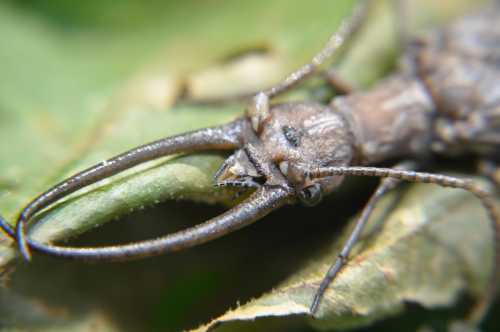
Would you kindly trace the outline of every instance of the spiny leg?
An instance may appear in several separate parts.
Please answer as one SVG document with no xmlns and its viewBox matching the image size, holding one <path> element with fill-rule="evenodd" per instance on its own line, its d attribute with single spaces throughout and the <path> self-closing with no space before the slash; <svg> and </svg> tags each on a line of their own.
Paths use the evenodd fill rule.
<svg viewBox="0 0 500 332">
<path fill-rule="evenodd" d="M 310 307 L 310 311 L 313 316 L 316 313 L 322 298 L 328 287 L 330 285 L 342 268 L 347 262 L 350 252 L 357 241 L 362 231 L 370 217 L 376 205 L 383 196 L 399 184 L 399 180 L 392 178 L 384 178 L 378 186 L 363 209 L 361 215 L 357 220 L 354 228 L 337 257 L 334 263 L 330 267 L 323 279 L 315 295 L 312 303 Z M 394 168 L 407 170 L 414 167 L 414 163 L 404 163 Z"/>
<path fill-rule="evenodd" d="M 490 225 L 493 232 L 494 249 L 493 264 L 494 270 L 486 289 L 467 318 L 470 323 L 476 325 L 480 322 L 492 304 L 496 294 L 499 280 L 500 280 L 500 215 L 495 204 L 495 200 L 492 194 L 478 186 L 473 180 L 422 172 L 399 170 L 389 168 L 367 167 L 327 167 L 303 171 L 312 178 L 320 178 L 328 176 L 340 176 L 344 175 L 377 177 L 388 178 L 388 177 L 411 182 L 428 183 L 439 185 L 445 187 L 457 188 L 465 190 L 475 195 L 480 201 L 487 212 L 490 220 Z"/>
<path fill-rule="evenodd" d="M 153 142 L 130 150 L 117 156 L 93 166 L 65 180 L 38 196 L 24 208 L 17 219 L 15 235 L 20 251 L 26 260 L 30 260 L 31 255 L 25 234 L 26 223 L 38 212 L 44 209 L 61 198 L 66 196 L 82 188 L 123 171 L 139 164 L 171 154 L 185 152 L 214 149 L 220 150 L 227 149 L 234 149 L 240 145 L 243 134 L 249 130 L 245 120 L 239 119 L 228 124 L 216 127 L 202 129 L 188 133 L 162 139 Z M 5 225 L 0 224 L 8 234 Z"/>
<path fill-rule="evenodd" d="M 274 210 L 289 202 L 294 193 L 290 188 L 273 186 L 274 187 L 263 186 L 240 204 L 222 214 L 194 227 L 155 239 L 121 245 L 91 248 L 87 247 L 64 247 L 36 242 L 26 237 L 27 243 L 33 250 L 53 256 L 90 261 L 118 261 L 136 259 L 181 250 L 201 244 L 222 236 L 241 228 L 260 219 Z M 7 222 L 0 217 L 0 227 L 10 236 L 14 236 L 14 232 Z"/>
<path fill-rule="evenodd" d="M 358 29 L 364 21 L 370 4 L 373 0 L 360 0 L 353 13 L 347 20 L 343 21 L 340 27 L 329 39 L 323 49 L 312 58 L 311 62 L 304 65 L 289 75 L 284 80 L 268 89 L 258 93 L 255 95 L 248 110 L 248 114 L 252 121 L 252 125 L 255 131 L 259 132 L 262 124 L 269 118 L 269 105 L 270 99 L 280 94 L 289 90 L 296 85 L 317 72 L 320 66 L 327 60 L 335 54 L 347 38 L 348 40 Z"/>
</svg>

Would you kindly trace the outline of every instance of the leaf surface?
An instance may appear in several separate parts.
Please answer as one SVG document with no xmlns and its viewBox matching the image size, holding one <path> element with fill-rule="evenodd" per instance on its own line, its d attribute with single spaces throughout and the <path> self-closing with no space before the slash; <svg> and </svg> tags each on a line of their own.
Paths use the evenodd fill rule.
<svg viewBox="0 0 500 332">
<path fill-rule="evenodd" d="M 195 331 L 230 331 L 236 322 L 263 320 L 275 317 L 299 317 L 318 330 L 340 330 L 365 326 L 376 320 L 392 316 L 403 310 L 405 303 L 416 303 L 427 308 L 437 308 L 453 304 L 464 289 L 477 296 L 485 287 L 492 270 L 492 247 L 491 231 L 483 208 L 472 195 L 460 190 L 446 189 L 420 184 L 411 186 L 409 190 L 398 191 L 386 196 L 379 204 L 361 238 L 355 247 L 348 263 L 330 286 L 314 319 L 309 316 L 309 306 L 322 278 L 335 259 L 354 224 L 354 218 L 340 237 L 335 237 L 325 252 L 306 263 L 304 267 L 271 291 L 223 315 Z"/>
<path fill-rule="evenodd" d="M 12 222 L 22 207 L 39 193 L 77 171 L 145 142 L 199 128 L 226 122 L 243 113 L 244 103 L 238 102 L 224 105 L 174 104 L 182 96 L 191 100 L 213 100 L 248 93 L 270 85 L 310 58 L 352 8 L 353 1 L 313 0 L 290 5 L 287 0 L 245 2 L 219 1 L 217 5 L 197 1 L 171 2 L 155 1 L 149 6 L 142 6 L 133 1 L 110 5 L 108 1 L 90 1 L 89 7 L 42 2 L 32 9 L 9 2 L 0 4 L 0 39 L 9 41 L 8 47 L 0 47 L 0 189 L 0 212 Z M 331 247 L 273 291 L 224 315 L 201 329 L 231 329 L 235 321 L 277 316 L 290 320 L 297 315 L 317 329 L 361 326 L 401 310 L 403 301 L 409 300 L 431 307 L 453 303 L 458 293 L 467 287 L 477 294 L 490 268 L 479 264 L 489 256 L 488 231 L 479 220 L 484 217 L 480 207 L 465 193 L 438 189 L 426 193 L 427 187 L 415 186 L 408 191 L 378 232 L 369 233 L 356 249 L 360 255 L 353 260 L 330 289 L 316 320 L 305 318 L 313 293 L 325 270 L 339 248 L 342 239 L 333 239 Z M 205 153 L 196 155 L 167 158 L 145 164 L 74 194 L 41 214 L 31 234 L 40 241 L 65 240 L 131 212 L 170 199 L 183 199 L 213 203 L 227 201 L 227 195 L 212 188 L 212 175 L 223 160 L 224 155 Z M 397 51 L 394 16 L 388 2 L 379 1 L 370 20 L 350 49 L 336 62 L 340 74 L 358 86 L 368 86 L 392 69 Z M 435 2 L 426 0 L 412 2 L 410 30 L 432 25 L 479 4 L 468 0 Z M 0 275 L 16 255 L 10 240 L 0 236 Z M 374 218 L 373 228 L 384 218 Z M 100 317 L 89 315 L 89 323 Z"/>
</svg>

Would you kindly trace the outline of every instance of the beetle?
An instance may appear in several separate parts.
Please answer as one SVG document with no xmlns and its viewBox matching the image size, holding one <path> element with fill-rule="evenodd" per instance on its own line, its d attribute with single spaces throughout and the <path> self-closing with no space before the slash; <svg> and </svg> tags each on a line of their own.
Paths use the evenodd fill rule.
<svg viewBox="0 0 500 332">
<path fill-rule="evenodd" d="M 490 41 L 500 40 L 500 23 L 498 8 L 468 17 L 411 44 L 404 59 L 407 66 L 383 80 L 369 91 L 349 91 L 348 95 L 335 97 L 328 105 L 310 102 L 291 102 L 272 105 L 273 98 L 291 89 L 304 80 L 318 73 L 319 69 L 357 29 L 365 16 L 369 1 L 362 1 L 354 13 L 330 38 L 323 49 L 306 64 L 272 87 L 255 94 L 244 116 L 226 124 L 162 139 L 137 147 L 82 171 L 54 186 L 30 202 L 21 212 L 14 229 L 1 217 L 0 227 L 16 241 L 24 258 L 30 260 L 32 250 L 53 256 L 96 261 L 127 260 L 177 251 L 215 239 L 254 222 L 282 206 L 299 202 L 309 206 L 317 205 L 323 197 L 339 187 L 346 176 L 367 176 L 384 178 L 363 210 L 352 233 L 322 282 L 311 304 L 310 311 L 314 314 L 327 287 L 345 264 L 374 206 L 385 193 L 402 181 L 429 183 L 466 190 L 476 196 L 488 212 L 495 239 L 495 269 L 488 287 L 469 317 L 470 323 L 477 324 L 487 311 L 494 297 L 500 268 L 498 262 L 500 255 L 500 216 L 496 208 L 494 196 L 469 179 L 415 171 L 412 163 L 403 163 L 393 168 L 370 166 L 389 159 L 418 160 L 429 153 L 454 154 L 473 153 L 494 165 L 500 149 L 500 94 L 497 87 L 500 80 L 500 53 Z M 190 153 L 204 150 L 234 151 L 214 175 L 216 185 L 254 190 L 249 197 L 228 211 L 197 226 L 152 240 L 105 247 L 67 247 L 37 242 L 26 236 L 26 225 L 37 213 L 73 192 L 142 163 L 175 153 Z"/>
</svg>

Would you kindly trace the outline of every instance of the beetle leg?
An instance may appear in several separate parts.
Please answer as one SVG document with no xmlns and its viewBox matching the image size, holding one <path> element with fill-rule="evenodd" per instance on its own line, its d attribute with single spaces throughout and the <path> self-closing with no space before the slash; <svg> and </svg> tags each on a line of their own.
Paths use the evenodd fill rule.
<svg viewBox="0 0 500 332">
<path fill-rule="evenodd" d="M 118 261 L 136 259 L 181 250 L 201 244 L 225 235 L 252 223 L 260 219 L 274 210 L 288 203 L 294 194 L 292 189 L 284 187 L 272 186 L 262 186 L 243 202 L 222 214 L 194 227 L 155 239 L 120 245 L 90 248 L 91 247 L 64 247 L 36 242 L 28 237 L 25 238 L 27 245 L 35 251 L 53 256 L 90 261 Z M 9 235 L 13 237 L 15 233 L 8 223 L 0 217 L 0 227 Z"/>
<path fill-rule="evenodd" d="M 37 197 L 24 208 L 17 219 L 15 235 L 20 251 L 26 260 L 30 260 L 30 254 L 29 245 L 26 240 L 25 231 L 26 224 L 36 213 L 62 198 L 82 188 L 142 163 L 172 154 L 205 150 L 221 150 L 234 149 L 242 145 L 243 138 L 250 129 L 245 119 L 238 119 L 230 123 L 216 127 L 200 129 L 192 132 L 162 139 L 137 147 L 91 167 L 61 182 Z M 9 234 L 6 228 L 1 225 Z"/>
<path fill-rule="evenodd" d="M 371 215 L 376 205 L 383 196 L 389 191 L 395 188 L 400 182 L 399 180 L 392 178 L 383 178 L 377 188 L 363 209 L 355 224 L 355 226 L 348 239 L 344 244 L 334 263 L 332 264 L 321 282 L 310 307 L 310 311 L 313 316 L 316 313 L 322 298 L 327 288 L 335 278 L 342 268 L 347 262 L 350 253 L 354 245 L 357 241 L 360 235 Z M 403 163 L 394 167 L 394 168 L 408 170 L 414 168 L 414 163 Z"/>
<path fill-rule="evenodd" d="M 500 214 L 496 206 L 495 199 L 493 195 L 476 184 L 473 180 L 437 174 L 375 167 L 342 167 L 327 167 L 311 170 L 305 172 L 312 178 L 321 178 L 327 176 L 341 176 L 345 175 L 390 178 L 412 182 L 423 183 L 432 183 L 443 187 L 458 188 L 470 192 L 478 198 L 487 212 L 492 230 L 494 247 L 493 264 L 494 269 L 487 287 L 484 291 L 482 296 L 478 301 L 468 317 L 469 322 L 476 325 L 480 322 L 491 306 L 495 298 L 498 285 L 500 278 Z"/>
</svg>

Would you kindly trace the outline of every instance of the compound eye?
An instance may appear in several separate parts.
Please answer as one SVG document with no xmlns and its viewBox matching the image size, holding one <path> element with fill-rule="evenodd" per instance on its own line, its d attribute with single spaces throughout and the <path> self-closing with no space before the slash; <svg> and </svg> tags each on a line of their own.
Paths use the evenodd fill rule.
<svg viewBox="0 0 500 332">
<path fill-rule="evenodd" d="M 294 147 L 299 147 L 299 146 L 301 142 L 301 136 L 302 136 L 301 132 L 297 129 L 293 127 L 286 125 L 282 127 L 282 129 L 283 133 L 287 141 Z"/>
<path fill-rule="evenodd" d="M 322 199 L 322 197 L 321 186 L 317 183 L 314 184 L 305 188 L 300 191 L 298 195 L 300 200 L 304 205 L 309 206 L 314 206 L 318 204 Z"/>
</svg>

